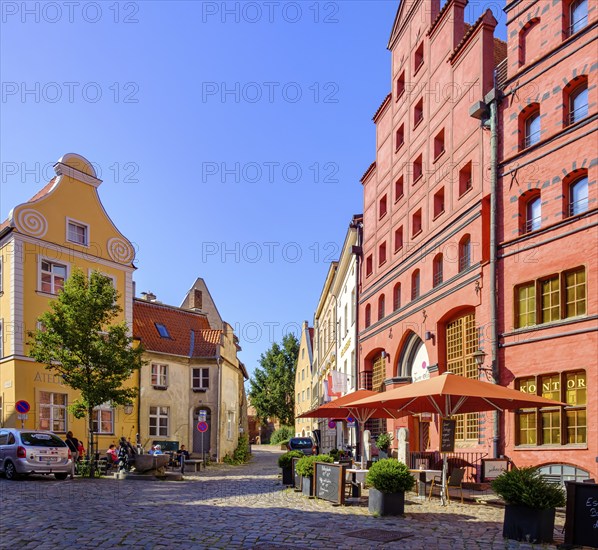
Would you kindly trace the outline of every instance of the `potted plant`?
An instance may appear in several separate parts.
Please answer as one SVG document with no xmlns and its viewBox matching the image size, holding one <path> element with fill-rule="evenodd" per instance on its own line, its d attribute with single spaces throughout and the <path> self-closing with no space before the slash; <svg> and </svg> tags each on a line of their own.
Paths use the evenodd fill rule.
<svg viewBox="0 0 598 550">
<path fill-rule="evenodd" d="M 370 513 L 381 516 L 394 515 L 402 515 L 404 512 L 404 493 L 414 487 L 415 479 L 405 464 L 395 459 L 387 458 L 373 463 L 367 474 L 366 480 L 367 484 L 371 486 L 369 490 L 369 496 L 368 509 Z"/>
<path fill-rule="evenodd" d="M 292 459 L 304 457 L 304 455 L 301 451 L 293 450 L 295 451 L 290 451 L 282 455 L 278 458 L 278 465 L 282 470 L 282 481 L 283 485 L 293 485 Z"/>
<path fill-rule="evenodd" d="M 310 456 L 305 456 L 298 461 L 296 468 L 297 474 L 302 477 L 302 483 L 301 483 L 303 495 L 311 497 L 315 494 L 313 481 L 314 465 L 315 462 L 320 462 L 333 463 L 334 461 L 332 457 L 328 455 L 312 455 Z"/>
<path fill-rule="evenodd" d="M 381 433 L 377 438 L 375 443 L 377 448 L 379 449 L 379 458 L 383 459 L 388 458 L 389 452 L 390 447 L 393 439 L 392 435 L 388 433 Z"/>
<path fill-rule="evenodd" d="M 560 485 L 547 481 L 535 467 L 525 467 L 504 472 L 491 482 L 492 490 L 506 502 L 503 529 L 503 537 L 520 541 L 526 541 L 532 543 L 552 542 L 555 518 L 555 508 L 564 506 L 566 502 L 565 493 Z"/>
</svg>

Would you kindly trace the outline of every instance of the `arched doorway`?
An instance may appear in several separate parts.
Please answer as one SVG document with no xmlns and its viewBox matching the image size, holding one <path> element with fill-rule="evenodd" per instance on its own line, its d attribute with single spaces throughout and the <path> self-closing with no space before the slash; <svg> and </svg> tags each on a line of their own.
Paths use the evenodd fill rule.
<svg viewBox="0 0 598 550">
<path fill-rule="evenodd" d="M 430 362 L 426 346 L 419 336 L 413 333 L 407 338 L 400 355 L 397 370 L 397 375 L 401 377 L 411 377 L 413 382 L 424 380 L 430 378 L 429 369 Z"/>
<path fill-rule="evenodd" d="M 193 453 L 202 454 L 210 454 L 211 443 L 210 445 L 211 437 L 211 410 L 207 407 L 202 406 L 195 408 L 194 413 L 193 449 Z M 202 433 L 196 428 L 199 421 L 200 411 L 206 411 L 206 422 L 208 426 L 208 430 Z"/>
</svg>

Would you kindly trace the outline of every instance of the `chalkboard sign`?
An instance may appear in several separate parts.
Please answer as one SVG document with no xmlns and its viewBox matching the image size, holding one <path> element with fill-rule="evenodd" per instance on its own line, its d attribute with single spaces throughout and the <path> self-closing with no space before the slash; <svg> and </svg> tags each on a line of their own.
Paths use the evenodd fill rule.
<svg viewBox="0 0 598 550">
<path fill-rule="evenodd" d="M 455 442 L 455 438 L 456 420 L 447 419 L 443 418 L 441 426 L 441 452 L 454 452 Z"/>
<path fill-rule="evenodd" d="M 566 516 L 565 527 L 565 544 L 581 545 L 598 548 L 598 484 L 594 483 L 566 482 L 567 494 Z"/>
<path fill-rule="evenodd" d="M 315 462 L 315 474 L 314 478 L 315 484 L 315 496 L 319 498 L 339 504 L 344 504 L 345 482 L 345 469 L 344 465 Z"/>
<path fill-rule="evenodd" d="M 292 458 L 292 464 L 293 484 L 294 490 L 299 491 L 303 490 L 302 489 L 301 482 L 301 476 L 297 473 L 296 468 L 297 462 L 301 459 L 299 458 Z"/>
</svg>

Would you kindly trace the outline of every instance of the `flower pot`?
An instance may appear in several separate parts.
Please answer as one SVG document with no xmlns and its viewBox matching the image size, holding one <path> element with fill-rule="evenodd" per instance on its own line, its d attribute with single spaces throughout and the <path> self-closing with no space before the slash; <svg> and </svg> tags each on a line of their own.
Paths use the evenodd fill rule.
<svg viewBox="0 0 598 550">
<path fill-rule="evenodd" d="M 313 495 L 313 478 L 311 477 L 302 477 L 302 494 L 305 496 L 312 497 Z"/>
<path fill-rule="evenodd" d="M 293 472 L 291 466 L 287 467 L 282 468 L 282 484 L 285 485 L 293 485 L 294 481 L 293 476 Z"/>
<path fill-rule="evenodd" d="M 404 492 L 392 493 L 383 493 L 374 488 L 369 489 L 368 509 L 371 514 L 382 516 L 404 515 L 404 509 L 405 497 Z"/>
<path fill-rule="evenodd" d="M 532 543 L 549 543 L 553 541 L 553 535 L 555 519 L 555 509 L 536 509 L 518 505 L 506 505 L 503 528 L 503 537 L 519 541 L 526 541 Z"/>
<path fill-rule="evenodd" d="M 388 458 L 388 452 L 383 450 L 379 450 L 378 453 L 378 455 L 379 459 L 383 459 Z"/>
</svg>

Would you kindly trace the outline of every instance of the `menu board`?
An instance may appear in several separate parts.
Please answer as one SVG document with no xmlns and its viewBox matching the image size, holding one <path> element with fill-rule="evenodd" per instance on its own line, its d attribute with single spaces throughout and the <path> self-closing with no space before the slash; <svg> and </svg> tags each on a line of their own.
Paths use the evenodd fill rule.
<svg viewBox="0 0 598 550">
<path fill-rule="evenodd" d="M 594 483 L 570 482 L 566 482 L 567 496 L 565 530 L 565 544 L 580 545 L 598 548 L 598 484 Z"/>
<path fill-rule="evenodd" d="M 344 504 L 345 474 L 345 466 L 338 464 L 323 463 L 315 462 L 315 474 L 314 478 L 315 484 L 315 496 L 319 498 L 339 504 Z"/>
<path fill-rule="evenodd" d="M 443 417 L 441 427 L 441 452 L 454 452 L 455 442 L 455 438 L 456 420 L 449 419 Z"/>
</svg>

